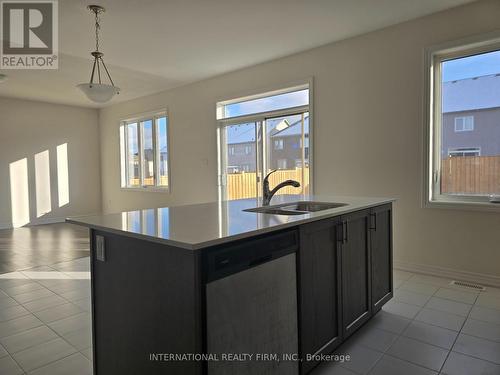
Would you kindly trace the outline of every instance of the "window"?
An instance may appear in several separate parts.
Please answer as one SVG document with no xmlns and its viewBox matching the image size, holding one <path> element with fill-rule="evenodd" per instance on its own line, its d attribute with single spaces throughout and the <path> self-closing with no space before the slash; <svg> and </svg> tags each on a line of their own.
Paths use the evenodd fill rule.
<svg viewBox="0 0 500 375">
<path fill-rule="evenodd" d="M 454 122 L 455 132 L 459 132 L 472 131 L 474 130 L 474 117 L 472 116 L 467 116 L 465 117 L 455 117 Z"/>
<path fill-rule="evenodd" d="M 217 103 L 217 119 L 223 119 L 266 112 L 274 111 L 296 107 L 307 106 L 309 103 L 309 88 L 292 88 L 290 89 L 281 90 L 271 93 L 266 93 L 244 98 L 223 102 Z"/>
<path fill-rule="evenodd" d="M 500 194 L 500 38 L 493 40 L 479 40 L 471 44 L 452 43 L 427 50 L 428 74 L 428 117 L 429 123 L 427 127 L 427 168 L 425 187 L 425 202 L 430 206 L 460 204 L 477 205 L 488 208 L 490 195 Z"/>
<path fill-rule="evenodd" d="M 278 167 L 275 169 L 286 169 L 287 167 L 287 159 L 277 159 L 276 167 Z"/>
<path fill-rule="evenodd" d="M 301 185 L 299 188 L 287 187 L 279 191 L 278 194 L 310 194 L 310 166 L 309 151 L 310 143 L 309 84 L 298 87 L 217 103 L 218 120 L 219 190 L 219 197 L 224 200 L 260 197 L 263 177 L 274 169 L 280 170 L 270 176 L 271 187 L 284 180 L 291 179 L 299 181 Z M 234 154 L 233 147 L 240 147 L 241 153 Z"/>
<path fill-rule="evenodd" d="M 169 174 L 168 123 L 167 114 L 163 112 L 123 121 L 120 126 L 121 181 L 122 188 L 156 188 L 167 189 L 169 186 Z"/>
<path fill-rule="evenodd" d="M 449 149 L 448 152 L 448 156 L 451 157 L 455 157 L 476 156 L 480 156 L 480 148 L 456 148 L 454 149 Z"/>
</svg>

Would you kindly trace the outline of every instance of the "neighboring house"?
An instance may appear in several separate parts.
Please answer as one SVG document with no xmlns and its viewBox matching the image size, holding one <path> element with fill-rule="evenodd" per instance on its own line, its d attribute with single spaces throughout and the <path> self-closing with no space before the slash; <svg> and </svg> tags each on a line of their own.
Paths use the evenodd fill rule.
<svg viewBox="0 0 500 375">
<path fill-rule="evenodd" d="M 302 133 L 301 120 L 290 124 L 285 120 L 279 120 L 268 122 L 268 127 L 272 129 L 270 137 L 270 141 L 267 147 L 270 154 L 270 169 L 294 169 L 302 166 Z M 254 131 L 231 129 L 232 133 L 228 136 L 227 151 L 227 173 L 252 172 L 256 172 L 256 148 Z M 308 165 L 309 151 L 309 116 L 304 118 L 304 150 L 306 167 Z M 237 142 L 233 141 L 231 143 L 231 138 L 237 139 Z M 239 130 L 240 134 L 235 135 Z M 282 128 L 282 130 L 276 130 Z"/>
<path fill-rule="evenodd" d="M 442 146 L 442 158 L 457 156 L 491 156 L 500 155 L 500 75 L 490 75 L 448 82 L 443 83 L 443 95 Z"/>
<path fill-rule="evenodd" d="M 270 154 L 271 165 L 268 167 L 271 169 L 294 169 L 302 166 L 302 131 L 301 120 L 291 124 L 285 123 L 290 126 L 284 128 L 283 130 L 273 131 L 271 135 L 271 141 L 268 147 Z M 304 156 L 306 167 L 308 166 L 309 154 L 309 118 L 308 116 L 304 118 Z M 275 128 L 279 129 L 278 124 Z"/>
<path fill-rule="evenodd" d="M 250 172 L 255 172 L 256 168 L 256 147 L 254 141 L 249 141 L 245 142 L 233 143 L 228 144 L 228 169 L 227 173 Z"/>
<path fill-rule="evenodd" d="M 159 168 L 160 176 L 168 175 L 167 174 L 168 158 L 167 149 L 168 148 L 164 147 L 160 151 Z M 144 171 L 145 175 L 154 175 L 154 169 L 152 161 L 154 157 L 153 150 L 151 149 L 144 149 L 144 158 L 149 161 L 145 167 Z M 139 158 L 138 153 L 134 153 L 134 157 L 133 161 L 134 165 L 133 174 L 132 176 L 139 176 Z"/>
</svg>

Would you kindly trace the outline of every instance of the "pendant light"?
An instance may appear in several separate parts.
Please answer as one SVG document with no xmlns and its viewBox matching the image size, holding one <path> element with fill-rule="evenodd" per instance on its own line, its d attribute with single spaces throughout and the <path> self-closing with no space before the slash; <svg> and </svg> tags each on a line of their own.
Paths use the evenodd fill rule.
<svg viewBox="0 0 500 375">
<path fill-rule="evenodd" d="M 106 66 L 103 59 L 103 53 L 99 51 L 99 41 L 100 19 L 101 13 L 104 13 L 105 9 L 98 5 L 90 5 L 87 7 L 95 16 L 95 34 L 96 46 L 95 51 L 91 52 L 91 54 L 94 58 L 91 75 L 90 82 L 77 85 L 78 88 L 92 101 L 98 103 L 105 103 L 112 99 L 115 94 L 119 94 L 120 89 L 116 87 Z M 101 74 L 101 69 L 103 68 L 109 80 L 110 84 L 102 83 Z M 97 82 L 94 82 L 94 78 L 97 72 Z"/>
</svg>

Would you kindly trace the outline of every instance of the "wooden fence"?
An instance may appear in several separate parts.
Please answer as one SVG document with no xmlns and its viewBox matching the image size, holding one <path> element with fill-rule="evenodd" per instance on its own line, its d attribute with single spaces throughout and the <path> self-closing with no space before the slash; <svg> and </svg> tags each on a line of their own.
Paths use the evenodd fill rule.
<svg viewBox="0 0 500 375">
<path fill-rule="evenodd" d="M 441 177 L 441 192 L 455 194 L 481 194 L 500 193 L 500 155 L 498 156 L 482 156 L 450 157 L 442 160 Z M 228 199 L 232 200 L 237 199 L 256 197 L 256 173 L 243 173 L 227 174 L 227 183 Z M 279 170 L 270 176 L 270 182 L 271 188 L 280 182 L 290 179 L 299 181 L 305 188 L 304 192 L 309 194 L 309 168 L 304 169 L 304 184 L 302 181 L 302 168 L 298 168 L 291 170 Z M 278 194 L 295 194 L 302 193 L 302 188 L 285 187 L 278 192 Z M 161 176 L 161 185 L 168 185 L 167 176 Z M 153 179 L 145 179 L 145 184 L 153 184 Z M 135 181 L 137 187 L 139 184 L 139 179 L 131 179 L 132 185 Z"/>
<path fill-rule="evenodd" d="M 130 186 L 140 187 L 140 179 L 138 178 L 131 178 L 130 181 Z M 144 178 L 144 185 L 147 186 L 153 186 L 154 184 L 154 179 L 155 178 L 152 177 L 148 178 Z M 160 186 L 168 186 L 168 176 L 160 176 Z"/>
<path fill-rule="evenodd" d="M 257 196 L 256 172 L 251 173 L 242 172 L 242 173 L 227 174 L 227 185 L 228 199 L 231 200 L 236 199 L 251 198 Z M 302 186 L 304 186 L 305 192 L 303 193 L 308 194 L 309 190 L 309 168 L 305 168 L 304 173 L 304 184 L 302 181 L 302 168 L 298 168 L 291 170 L 279 170 L 271 175 L 269 179 L 271 189 L 277 184 L 285 180 L 291 179 L 299 181 L 301 184 L 301 188 L 296 188 L 288 186 L 278 191 L 278 194 L 298 194 L 302 193 Z"/>
<path fill-rule="evenodd" d="M 442 160 L 441 175 L 441 193 L 468 194 L 479 194 L 500 193 L 500 156 L 468 156 L 464 157 L 450 157 Z"/>
</svg>

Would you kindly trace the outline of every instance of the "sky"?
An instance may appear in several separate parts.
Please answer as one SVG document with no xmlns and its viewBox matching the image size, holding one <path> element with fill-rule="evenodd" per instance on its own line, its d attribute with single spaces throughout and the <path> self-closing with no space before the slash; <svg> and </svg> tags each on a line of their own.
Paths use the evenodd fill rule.
<svg viewBox="0 0 500 375">
<path fill-rule="evenodd" d="M 225 108 L 225 118 L 232 117 L 263 112 L 280 109 L 306 105 L 309 103 L 309 89 L 297 91 L 262 98 L 240 102 L 226 105 Z"/>
<path fill-rule="evenodd" d="M 442 81 L 445 82 L 458 80 L 475 77 L 500 73 L 500 51 L 496 51 L 452 60 L 443 63 L 442 76 Z"/>
<path fill-rule="evenodd" d="M 166 141 L 167 135 L 166 117 L 162 117 L 158 119 L 159 143 L 159 147 L 162 151 L 167 145 Z M 129 149 L 133 154 L 137 153 L 137 149 L 138 145 L 137 140 L 137 125 L 130 124 L 128 129 L 128 133 Z M 149 120 L 143 123 L 144 129 L 144 143 L 145 149 L 152 149 L 151 126 L 152 122 Z"/>
</svg>

